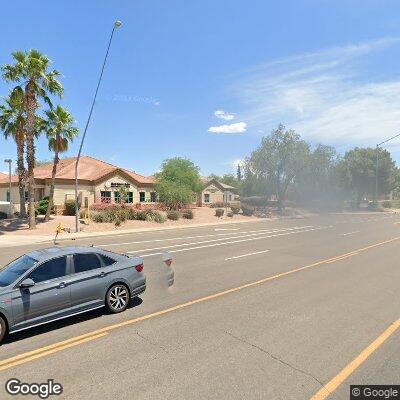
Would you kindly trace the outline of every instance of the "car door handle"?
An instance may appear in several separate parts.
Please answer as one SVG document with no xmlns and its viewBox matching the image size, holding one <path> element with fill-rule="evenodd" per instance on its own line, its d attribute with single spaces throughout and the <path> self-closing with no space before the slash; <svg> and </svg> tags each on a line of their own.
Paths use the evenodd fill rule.
<svg viewBox="0 0 400 400">
<path fill-rule="evenodd" d="M 60 284 L 59 282 L 58 288 L 65 288 L 67 286 L 67 282 L 61 282 Z"/>
<path fill-rule="evenodd" d="M 99 275 L 99 277 L 105 277 L 106 275 L 106 273 L 102 271 Z"/>
</svg>

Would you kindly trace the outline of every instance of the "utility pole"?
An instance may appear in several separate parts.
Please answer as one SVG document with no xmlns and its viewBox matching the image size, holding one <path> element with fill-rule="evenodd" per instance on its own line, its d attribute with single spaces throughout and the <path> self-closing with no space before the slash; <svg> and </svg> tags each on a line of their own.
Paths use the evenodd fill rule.
<svg viewBox="0 0 400 400">
<path fill-rule="evenodd" d="M 78 177 L 78 167 L 81 154 L 87 130 L 90 122 L 94 107 L 100 85 L 111 45 L 115 30 L 122 25 L 121 21 L 117 20 L 114 24 L 110 37 L 107 49 L 99 78 L 95 93 L 86 125 L 84 131 L 75 165 L 75 226 L 75 231 L 79 232 L 79 200 Z"/>
<path fill-rule="evenodd" d="M 379 188 L 378 181 L 379 161 L 379 147 L 384 144 L 400 136 L 400 134 L 396 134 L 398 135 L 393 136 L 386 140 L 376 145 L 376 162 L 375 181 L 375 204 L 379 203 L 378 202 L 378 194 Z"/>
</svg>

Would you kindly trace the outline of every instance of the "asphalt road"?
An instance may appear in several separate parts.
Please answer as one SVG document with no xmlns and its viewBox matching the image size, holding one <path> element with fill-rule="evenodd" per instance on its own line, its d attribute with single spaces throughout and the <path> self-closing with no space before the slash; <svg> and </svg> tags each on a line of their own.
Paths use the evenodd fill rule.
<svg viewBox="0 0 400 400">
<path fill-rule="evenodd" d="M 366 215 L 330 215 L 312 218 L 279 220 L 149 232 L 62 242 L 62 245 L 93 244 L 116 252 L 130 252 L 143 256 L 148 277 L 148 291 L 125 312 L 117 315 L 107 315 L 101 310 L 11 335 L 0 348 L 0 399 L 19 398 L 5 393 L 5 382 L 12 377 L 25 382 L 44 382 L 51 378 L 63 385 L 64 390 L 60 398 L 71 399 L 322 399 L 349 399 L 349 384 L 400 384 L 400 353 L 399 346 L 400 216 L 392 214 L 370 214 Z M 160 282 L 160 253 L 167 250 L 174 256 L 175 286 L 167 290 Z M 0 265 L 31 249 L 46 245 L 1 248 Z"/>
</svg>

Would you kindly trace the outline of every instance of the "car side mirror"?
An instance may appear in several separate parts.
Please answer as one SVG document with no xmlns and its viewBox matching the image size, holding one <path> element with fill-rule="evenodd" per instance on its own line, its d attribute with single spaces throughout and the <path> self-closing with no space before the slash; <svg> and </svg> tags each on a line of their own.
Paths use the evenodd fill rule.
<svg viewBox="0 0 400 400">
<path fill-rule="evenodd" d="M 32 279 L 28 278 L 24 280 L 20 283 L 19 287 L 22 288 L 29 288 L 34 286 L 35 284 L 35 283 Z"/>
</svg>

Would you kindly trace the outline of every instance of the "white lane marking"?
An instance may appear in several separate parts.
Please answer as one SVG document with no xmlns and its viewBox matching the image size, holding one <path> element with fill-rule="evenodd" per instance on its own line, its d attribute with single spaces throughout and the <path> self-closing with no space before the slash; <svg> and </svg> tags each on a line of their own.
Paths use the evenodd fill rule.
<svg viewBox="0 0 400 400">
<path fill-rule="evenodd" d="M 196 242 L 188 242 L 179 244 L 175 244 L 167 246 L 161 246 L 150 248 L 140 249 L 132 251 L 128 251 L 125 253 L 136 253 L 140 252 L 156 250 L 173 248 L 206 243 L 210 243 L 219 241 L 223 240 L 232 239 L 255 236 L 262 235 L 268 233 L 283 232 L 296 230 L 297 231 L 302 229 L 304 228 L 286 228 L 288 229 L 280 230 L 274 230 L 266 231 L 245 235 L 225 237 L 217 239 L 208 240 Z"/>
<path fill-rule="evenodd" d="M 238 228 L 216 228 L 213 230 L 218 231 L 236 231 L 240 229 Z"/>
<path fill-rule="evenodd" d="M 183 249 L 171 250 L 168 252 L 173 253 L 187 251 L 198 249 L 227 245 L 243 242 L 263 239 L 294 234 L 325 229 L 327 229 L 324 227 L 318 227 L 320 228 L 316 228 L 305 230 L 290 232 L 280 233 L 278 234 L 259 237 L 260 236 L 246 239 L 238 240 L 227 242 L 219 243 L 215 243 L 207 245 L 188 248 Z M 159 252 L 155 253 L 148 254 L 142 255 L 139 256 L 141 257 L 148 257 L 162 254 L 162 252 Z M 137 253 L 135 252 L 130 252 L 133 253 Z"/>
<path fill-rule="evenodd" d="M 308 226 L 296 226 L 289 228 L 275 228 L 259 230 L 246 231 L 234 233 L 235 232 L 229 233 L 230 232 L 225 233 L 211 234 L 191 236 L 181 237 L 167 238 L 159 239 L 155 239 L 140 241 L 122 242 L 106 244 L 100 244 L 95 247 L 106 247 L 127 245 L 136 244 L 147 243 L 168 241 L 179 240 L 200 238 L 211 237 L 223 236 L 232 235 L 238 235 L 250 233 L 254 233 L 261 232 L 261 233 L 270 232 L 281 231 L 289 229 L 297 229 L 313 227 L 312 224 Z"/>
<path fill-rule="evenodd" d="M 249 256 L 265 253 L 271 251 L 269 250 L 263 250 L 265 251 L 261 251 L 250 253 L 237 256 L 226 258 L 225 261 L 229 260 L 236 259 Z"/>
<path fill-rule="evenodd" d="M 354 232 L 350 232 L 342 234 L 342 236 L 346 236 L 355 234 L 361 232 L 359 231 L 352 231 Z"/>
</svg>

